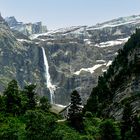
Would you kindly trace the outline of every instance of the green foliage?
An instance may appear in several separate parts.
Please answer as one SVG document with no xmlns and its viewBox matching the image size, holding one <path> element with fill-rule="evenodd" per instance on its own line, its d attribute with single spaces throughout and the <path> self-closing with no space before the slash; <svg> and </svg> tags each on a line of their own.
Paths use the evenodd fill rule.
<svg viewBox="0 0 140 140">
<path fill-rule="evenodd" d="M 133 130 L 132 133 L 133 139 L 135 140 L 137 140 L 135 139 L 140 140 L 140 131 L 139 133 L 140 127 L 140 117 L 136 116 L 133 116 L 132 123 Z"/>
<path fill-rule="evenodd" d="M 133 140 L 137 140 L 135 139 L 139 140 L 140 138 L 140 132 L 139 134 L 140 126 L 140 118 L 138 117 L 136 116 L 138 115 L 133 116 L 132 113 L 132 108 L 129 102 L 128 101 L 125 105 L 124 109 L 123 114 L 121 125 L 121 131 L 122 139 L 125 140 L 130 140 L 128 139 Z"/>
<path fill-rule="evenodd" d="M 5 100 L 4 96 L 1 96 L 0 94 L 0 112 L 5 112 Z"/>
<path fill-rule="evenodd" d="M 8 84 L 8 86 L 6 90 L 5 88 L 4 94 L 5 100 L 6 112 L 9 113 L 10 113 L 14 115 L 19 115 L 21 112 L 21 100 L 20 93 L 18 87 L 17 81 L 13 80 Z"/>
<path fill-rule="evenodd" d="M 94 117 L 93 116 L 91 112 L 87 111 L 86 113 L 85 111 L 85 117 L 90 118 Z"/>
<path fill-rule="evenodd" d="M 100 130 L 99 127 L 101 123 L 101 119 L 97 118 L 93 118 L 93 117 L 90 118 L 86 117 L 84 122 L 84 126 L 86 135 L 87 135 L 91 137 L 92 135 L 92 140 L 94 137 L 94 139 L 98 137 L 99 135 L 100 137 L 100 132 L 99 134 Z"/>
<path fill-rule="evenodd" d="M 71 105 L 68 111 L 68 120 L 73 127 L 79 131 L 82 131 L 83 127 L 83 123 L 82 110 L 81 106 L 82 102 L 81 104 L 81 99 L 79 94 L 76 90 L 72 92 L 71 97 Z"/>
<path fill-rule="evenodd" d="M 49 139 L 51 140 L 53 130 L 54 132 L 56 125 L 56 123 L 54 117 L 52 115 L 48 115 L 45 113 L 41 111 L 37 111 L 37 110 L 35 111 L 27 111 L 25 115 L 26 121 L 26 135 L 27 139 L 32 140 L 39 139 L 44 140 Z"/>
<path fill-rule="evenodd" d="M 107 85 L 106 82 L 105 78 L 101 77 L 99 77 L 98 86 L 94 88 L 93 89 L 89 98 L 86 105 L 85 104 L 84 111 L 86 111 L 86 110 L 91 112 L 95 115 L 93 116 L 100 116 L 102 111 L 102 107 L 103 108 L 109 104 L 106 103 L 109 103 L 112 97 L 112 94 Z"/>
<path fill-rule="evenodd" d="M 123 120 L 121 123 L 121 134 L 120 132 L 120 128 L 118 123 L 112 120 L 96 118 L 103 107 L 107 105 L 110 101 L 108 100 L 112 98 L 112 93 L 111 93 L 105 78 L 100 76 L 98 87 L 94 88 L 86 107 L 83 117 L 81 105 L 81 100 L 80 96 L 77 91 L 73 91 L 71 95 L 71 103 L 68 115 L 68 121 L 57 122 L 59 116 L 55 116 L 49 112 L 50 105 L 48 101 L 47 97 L 41 97 L 37 107 L 37 94 L 35 91 L 35 85 L 29 85 L 24 88 L 24 90 L 19 90 L 16 80 L 11 81 L 8 85 L 4 92 L 4 96 L 0 96 L 0 139 L 5 140 L 39 140 L 37 139 L 44 140 L 103 140 L 121 140 L 121 135 L 123 140 L 139 140 L 140 136 L 139 132 L 140 128 L 140 119 L 136 116 L 132 116 L 132 109 L 130 105 L 132 98 L 128 100 L 123 101 L 123 104 L 125 104 L 123 116 Z M 98 99 L 103 95 L 107 97 L 107 99 L 102 98 L 103 99 Z M 135 98 L 140 97 L 136 93 Z M 103 103 L 101 101 L 104 99 Z"/>
<path fill-rule="evenodd" d="M 24 93 L 27 97 L 27 102 L 26 106 L 28 110 L 30 110 L 35 109 L 35 108 L 37 104 L 37 93 L 35 91 L 36 85 L 32 84 L 25 86 L 23 93 L 24 91 Z"/>
<path fill-rule="evenodd" d="M 53 135 L 52 139 L 55 140 L 80 140 L 80 134 L 70 127 L 69 127 L 67 123 L 62 123 L 58 125 L 57 126 L 57 127 L 53 133 L 52 135 Z"/>
<path fill-rule="evenodd" d="M 98 110 L 99 103 L 98 96 L 98 88 L 96 87 L 94 88 L 93 89 L 91 95 L 88 100 L 86 106 L 85 104 L 84 110 L 87 110 L 91 112 L 96 115 Z"/>
<path fill-rule="evenodd" d="M 47 97 L 44 96 L 40 98 L 40 109 L 46 112 L 48 112 L 50 107 L 52 106 L 50 104 Z"/>
<path fill-rule="evenodd" d="M 120 130 L 117 125 L 118 124 L 113 124 L 115 123 L 111 120 L 106 120 L 102 122 L 100 126 L 100 129 L 101 133 L 100 131 L 101 136 L 101 140 L 121 140 L 121 135 Z"/>
<path fill-rule="evenodd" d="M 112 102 L 113 104 L 113 98 L 117 90 L 120 89 L 124 90 L 125 85 L 128 85 L 133 76 L 135 75 L 136 77 L 139 76 L 140 72 L 140 58 L 139 54 L 140 40 L 140 29 L 136 29 L 136 34 L 135 32 L 124 46 L 122 50 L 121 48 L 118 52 L 118 55 L 110 66 L 108 70 L 103 75 L 98 78 L 98 85 L 94 88 L 93 89 L 89 98 L 87 101 L 87 103 L 84 108 L 84 112 L 89 111 L 93 113 L 95 115 L 99 117 L 108 117 L 106 112 L 106 114 L 105 115 L 104 111 Z"/>
<path fill-rule="evenodd" d="M 14 117 L 8 117 L 2 124 L 0 128 L 0 139 L 3 140 L 25 140 L 25 126 L 18 118 Z"/>
<path fill-rule="evenodd" d="M 131 107 L 129 102 L 127 103 L 126 103 L 124 108 L 123 115 L 122 119 L 121 128 L 122 139 L 125 139 L 126 133 L 131 130 L 132 124 L 132 107 Z"/>
</svg>

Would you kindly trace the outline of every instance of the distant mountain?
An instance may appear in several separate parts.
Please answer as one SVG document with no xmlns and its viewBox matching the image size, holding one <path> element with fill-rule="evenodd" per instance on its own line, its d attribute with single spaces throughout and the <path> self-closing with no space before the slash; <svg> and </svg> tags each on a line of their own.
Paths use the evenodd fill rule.
<svg viewBox="0 0 140 140">
<path fill-rule="evenodd" d="M 39 56 L 38 47 L 32 42 L 24 35 L 20 35 L 20 37 L 24 37 L 24 39 L 28 39 L 28 43 L 21 43 L 17 37 L 19 37 L 19 32 L 18 35 L 10 29 L 6 22 L 4 20 L 0 20 L 0 92 L 2 92 L 7 85 L 12 79 L 16 79 L 21 87 L 23 87 L 27 84 L 25 83 L 37 83 L 38 87 L 38 91 L 40 88 L 40 83 L 43 83 L 43 80 L 42 82 L 39 80 L 43 79 L 39 72 L 39 65 L 41 65 L 37 62 L 41 60 L 39 59 L 38 61 Z M 37 57 L 37 61 L 36 59 Z"/>
<path fill-rule="evenodd" d="M 47 32 L 47 27 L 43 25 L 42 26 L 42 22 L 30 23 L 28 23 L 18 22 L 14 16 L 10 17 L 6 17 L 5 20 L 8 24 L 9 26 L 12 30 L 16 30 L 28 36 L 29 35 L 34 34 Z"/>
<path fill-rule="evenodd" d="M 11 28 L 12 27 L 19 25 L 17 24 L 22 24 L 22 22 L 20 23 L 16 20 L 14 16 L 10 17 L 6 17 L 5 20 Z"/>
<path fill-rule="evenodd" d="M 2 16 L 1 17 L 1 12 L 0 15 L 0 22 L 3 22 L 4 20 Z"/>
<path fill-rule="evenodd" d="M 56 92 L 56 100 L 60 100 L 59 103 L 63 102 L 63 98 L 62 101 L 60 101 L 62 93 L 66 94 L 71 92 L 73 89 L 77 89 L 80 93 L 84 101 L 87 99 L 93 87 L 96 86 L 98 80 L 98 76 L 103 74 L 108 68 L 118 53 L 117 51 L 126 43 L 129 38 L 135 31 L 135 29 L 140 27 L 140 15 L 134 16 L 118 18 L 116 19 L 92 26 L 76 26 L 49 31 L 47 33 L 32 35 L 30 38 L 35 42 L 42 45 L 47 49 L 50 66 L 50 71 L 52 76 L 52 80 L 60 88 Z M 57 73 L 53 71 L 57 71 Z"/>
<path fill-rule="evenodd" d="M 42 47 L 44 48 L 48 63 L 49 68 L 49 73 L 52 84 L 56 86 L 55 95 L 54 99 L 56 103 L 62 104 L 64 105 L 69 103 L 70 99 L 70 94 L 74 89 L 78 90 L 81 96 L 84 103 L 85 103 L 91 92 L 93 87 L 97 85 L 98 80 L 98 76 L 102 75 L 108 68 L 118 53 L 117 51 L 125 44 L 130 37 L 135 31 L 135 29 L 140 27 L 140 16 L 132 16 L 128 17 L 120 18 L 103 23 L 93 26 L 76 26 L 54 30 L 43 33 L 36 33 L 30 28 L 26 28 L 32 26 L 17 22 L 13 17 L 8 21 L 13 21 L 8 23 L 12 25 L 9 29 L 0 28 L 1 32 L 6 32 L 6 36 L 0 36 L 0 41 L 2 41 L 0 48 L 4 45 L 9 48 L 14 48 L 14 44 L 11 46 L 10 42 L 15 41 L 15 45 L 16 43 L 20 44 L 18 48 L 23 48 L 25 51 L 17 51 L 15 46 L 15 53 L 18 52 L 18 54 L 12 54 L 9 50 L 8 54 L 12 56 L 4 59 L 0 55 L 0 60 L 3 62 L 1 66 L 1 75 L 5 76 L 0 81 L 0 83 L 6 83 L 11 79 L 11 75 L 17 79 L 21 86 L 23 86 L 28 82 L 33 82 L 37 83 L 39 94 L 50 95 L 46 85 L 46 78 Z M 10 70 L 10 69 L 14 70 L 12 63 L 16 63 L 16 70 L 14 74 Z M 10 60 L 11 65 L 7 64 L 4 60 Z M 10 38 L 9 32 L 12 34 L 13 38 Z M 7 49 L 2 51 L 7 54 Z M 29 29 L 28 33 L 23 31 L 27 31 L 24 29 Z M 4 70 L 6 65 L 7 67 L 6 71 Z M 9 58 L 13 57 L 13 59 Z M 16 26 L 13 25 L 16 24 Z"/>
</svg>

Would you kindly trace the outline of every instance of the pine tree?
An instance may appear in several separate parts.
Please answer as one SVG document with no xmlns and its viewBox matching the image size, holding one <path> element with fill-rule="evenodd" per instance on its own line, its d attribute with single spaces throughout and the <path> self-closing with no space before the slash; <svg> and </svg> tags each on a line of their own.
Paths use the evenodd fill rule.
<svg viewBox="0 0 140 140">
<path fill-rule="evenodd" d="M 44 96 L 40 98 L 40 109 L 44 111 L 44 112 L 48 112 L 50 107 L 52 106 L 50 104 L 47 97 Z"/>
<path fill-rule="evenodd" d="M 121 126 L 121 130 L 122 140 L 124 140 L 127 134 L 127 133 L 131 131 L 132 123 L 132 108 L 130 104 L 131 103 L 126 103 L 124 108 L 122 120 Z"/>
<path fill-rule="evenodd" d="M 81 106 L 82 104 L 81 99 L 79 94 L 76 90 L 72 92 L 71 97 L 71 105 L 69 110 L 68 111 L 68 120 L 72 126 L 78 130 L 79 131 L 81 131 L 83 128 L 83 123 L 82 110 Z"/>
<path fill-rule="evenodd" d="M 37 93 L 35 91 L 36 85 L 32 84 L 29 84 L 31 85 L 27 85 L 24 89 L 24 92 L 27 97 L 27 103 L 26 108 L 30 110 L 36 109 L 35 108 L 37 104 Z"/>
<path fill-rule="evenodd" d="M 13 81 L 9 82 L 8 87 L 5 89 L 4 94 L 5 98 L 6 112 L 9 113 L 13 114 L 14 115 L 19 115 L 21 111 L 21 100 L 20 93 L 18 87 L 17 81 L 15 80 L 11 80 Z"/>
<path fill-rule="evenodd" d="M 93 89 L 89 98 L 86 105 L 85 104 L 84 111 L 89 111 L 93 113 L 95 116 L 97 114 L 99 105 L 98 96 L 98 87 L 97 87 L 93 88 Z"/>
<path fill-rule="evenodd" d="M 118 125 L 114 123 L 113 120 L 107 119 L 101 123 L 100 128 L 101 140 L 121 140 L 120 130 L 118 126 L 116 126 Z"/>
</svg>

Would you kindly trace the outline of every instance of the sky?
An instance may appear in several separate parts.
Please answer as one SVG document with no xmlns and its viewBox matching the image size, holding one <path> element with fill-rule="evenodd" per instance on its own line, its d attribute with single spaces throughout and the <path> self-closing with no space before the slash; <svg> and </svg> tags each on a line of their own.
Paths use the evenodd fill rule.
<svg viewBox="0 0 140 140">
<path fill-rule="evenodd" d="M 44 25 L 47 25 L 48 29 L 54 29 L 67 27 L 72 26 L 87 25 L 89 26 L 119 17 L 134 15 L 139 15 L 140 13 L 140 0 L 0 0 L 0 11 L 3 17 L 11 16 L 15 16 L 18 21 L 21 21 L 26 23 L 29 22 L 33 22 L 42 21 Z"/>
</svg>

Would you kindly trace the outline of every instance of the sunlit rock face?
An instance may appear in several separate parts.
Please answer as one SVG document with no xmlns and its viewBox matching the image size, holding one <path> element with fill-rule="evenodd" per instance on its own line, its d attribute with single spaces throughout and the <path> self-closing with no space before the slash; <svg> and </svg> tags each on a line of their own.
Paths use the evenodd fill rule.
<svg viewBox="0 0 140 140">
<path fill-rule="evenodd" d="M 50 73 L 52 80 L 58 89 L 55 92 L 55 98 L 57 103 L 65 103 L 69 102 L 70 93 L 75 89 L 77 89 L 81 95 L 83 101 L 86 101 L 93 87 L 97 84 L 98 76 L 103 74 L 107 69 L 111 65 L 112 61 L 118 53 L 117 52 L 127 41 L 132 33 L 134 33 L 136 28 L 139 28 L 140 24 L 140 16 L 129 16 L 131 17 L 120 18 L 109 21 L 104 23 L 89 27 L 87 26 L 75 26 L 67 28 L 57 29 L 59 30 L 48 31 L 47 33 L 31 35 L 31 39 L 45 48 L 49 59 Z"/>
<path fill-rule="evenodd" d="M 89 27 L 90 26 L 76 26 L 50 31 L 44 33 L 36 32 L 38 33 L 33 32 L 27 36 L 20 34 L 23 32 L 12 32 L 9 27 L 7 27 L 13 37 L 11 39 L 11 35 L 2 28 L 0 28 L 1 32 L 6 32 L 6 37 L 0 35 L 0 48 L 2 51 L 1 56 L 4 53 L 8 53 L 8 57 L 0 56 L 0 60 L 2 61 L 1 74 L 8 79 L 4 84 L 10 79 L 15 77 L 19 81 L 20 85 L 24 86 L 26 82 L 30 82 L 37 83 L 37 88 L 40 95 L 47 95 L 50 99 L 50 94 L 49 90 L 46 85 L 46 79 L 44 75 L 45 72 L 44 67 L 43 55 L 41 47 L 43 47 L 45 51 L 48 62 L 50 78 L 51 76 L 51 81 L 56 89 L 54 93 L 55 97 L 54 102 L 60 104 L 64 105 L 70 103 L 70 94 L 74 89 L 78 90 L 81 96 L 84 104 L 85 103 L 90 94 L 91 90 L 97 84 L 98 80 L 98 76 L 103 74 L 111 64 L 113 60 L 117 54 L 118 49 L 122 48 L 122 47 L 129 38 L 131 34 L 135 32 L 135 28 L 139 28 L 140 24 L 140 16 L 129 16 L 131 17 L 120 18 L 109 21 L 104 23 Z M 7 50 L 3 49 L 6 45 Z M 11 49 L 14 48 L 12 53 Z M 14 65 L 11 63 L 17 63 Z M 5 38 L 8 40 L 10 41 L 6 41 Z M 9 62 L 11 64 L 6 64 Z M 0 26 L 3 26 L 2 23 Z M 9 43 L 13 42 L 13 44 Z M 10 75 L 14 75 L 13 77 Z"/>
<path fill-rule="evenodd" d="M 14 30 L 18 31 L 24 34 L 25 35 L 37 34 L 47 32 L 47 27 L 43 25 L 42 26 L 42 22 L 30 23 L 28 23 L 18 22 L 14 16 L 10 17 L 6 17 L 5 20 L 11 29 Z"/>
<path fill-rule="evenodd" d="M 27 84 L 25 83 L 37 83 L 38 91 L 40 88 L 40 84 L 42 83 L 43 77 L 41 71 L 42 67 L 41 69 L 42 63 L 41 65 L 42 60 L 40 57 L 42 54 L 41 50 L 38 47 L 38 46 L 28 39 L 23 39 L 21 40 L 15 37 L 15 35 L 10 29 L 7 24 L 3 21 L 1 22 L 0 23 L 0 92 L 2 92 L 7 85 L 10 80 L 15 79 L 17 80 L 21 87 L 23 87 Z M 42 92 L 39 93 L 42 94 Z"/>
</svg>

